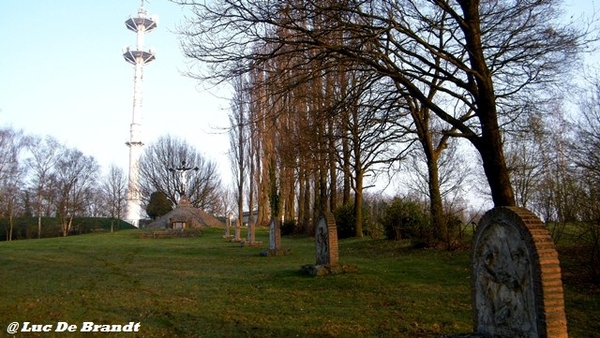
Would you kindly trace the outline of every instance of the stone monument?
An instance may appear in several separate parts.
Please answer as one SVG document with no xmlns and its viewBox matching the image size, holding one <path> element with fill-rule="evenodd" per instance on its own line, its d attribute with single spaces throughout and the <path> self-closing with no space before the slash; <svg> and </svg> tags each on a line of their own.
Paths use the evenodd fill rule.
<svg viewBox="0 0 600 338">
<path fill-rule="evenodd" d="M 148 224 L 145 228 L 156 229 L 176 229 L 180 230 L 192 228 L 217 227 L 222 227 L 223 223 L 218 219 L 212 215 L 200 209 L 193 206 L 185 195 L 182 195 L 176 208 L 164 215 Z"/>
<path fill-rule="evenodd" d="M 269 249 L 261 251 L 261 256 L 273 256 L 286 255 L 290 253 L 290 249 L 282 248 L 281 245 L 281 233 L 280 224 L 279 220 L 275 217 L 271 217 L 269 232 L 270 236 L 269 237 Z"/>
<path fill-rule="evenodd" d="M 485 337 L 568 337 L 560 268 L 557 252 L 549 232 L 539 218 L 525 208 L 511 207 L 498 207 L 487 212 L 480 221 L 474 235 L 471 263 L 472 271 L 474 324 L 475 335 Z"/>
<path fill-rule="evenodd" d="M 316 265 L 337 265 L 339 262 L 338 246 L 337 229 L 334 217 L 330 212 L 326 212 L 320 219 L 317 225 L 315 237 L 316 241 Z"/>
<path fill-rule="evenodd" d="M 230 229 L 233 221 L 233 213 L 231 212 L 229 212 L 228 217 L 225 223 L 225 231 L 223 236 L 222 237 L 226 239 L 230 240 L 232 237 L 230 233 Z"/>
<path fill-rule="evenodd" d="M 278 220 L 274 217 L 272 217 L 270 223 L 269 231 L 270 235 L 269 245 L 269 249 L 275 251 L 281 248 L 281 236 L 279 224 Z"/>
<path fill-rule="evenodd" d="M 352 272 L 356 271 L 356 267 L 351 265 L 343 265 L 339 264 L 337 228 L 334 216 L 331 212 L 324 212 L 317 223 L 315 235 L 316 261 L 316 265 L 304 265 L 301 269 L 305 272 L 313 276 L 317 276 L 342 273 Z"/>
</svg>

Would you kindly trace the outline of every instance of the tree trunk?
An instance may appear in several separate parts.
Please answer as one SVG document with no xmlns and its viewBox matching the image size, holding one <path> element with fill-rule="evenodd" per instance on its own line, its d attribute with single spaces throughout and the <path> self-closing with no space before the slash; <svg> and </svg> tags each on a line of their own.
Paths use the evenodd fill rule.
<svg viewBox="0 0 600 338">
<path fill-rule="evenodd" d="M 7 241 L 12 241 L 14 225 L 14 221 L 12 213 L 12 211 L 9 216 L 9 229 Z"/>
<path fill-rule="evenodd" d="M 360 168 L 356 172 L 356 179 L 355 177 L 356 182 L 355 195 L 354 205 L 355 225 L 355 236 L 361 238 L 363 237 L 363 196 L 363 172 Z"/>
<path fill-rule="evenodd" d="M 38 192 L 38 203 L 37 207 L 38 223 L 38 239 L 42 238 L 41 237 L 42 220 L 41 211 L 42 207 L 41 204 L 42 199 L 41 192 Z"/>
<path fill-rule="evenodd" d="M 299 230 L 306 230 L 306 221 L 305 216 L 306 212 L 304 204 L 304 197 L 306 193 L 305 180 L 305 172 L 302 167 L 303 160 L 299 159 L 298 178 L 298 211 L 297 218 L 298 222 L 297 227 L 298 225 Z"/>
<path fill-rule="evenodd" d="M 254 169 L 255 167 L 252 159 L 248 164 L 250 170 L 249 175 L 250 181 L 249 179 L 248 211 L 249 209 L 248 228 L 248 233 L 247 237 L 250 243 L 255 243 L 255 227 L 256 225 L 254 219 L 254 181 L 255 183 L 254 176 Z M 243 192 L 243 185 L 240 190 L 240 194 L 244 193 Z M 254 158 L 252 152 L 250 154 L 250 158 Z"/>
<path fill-rule="evenodd" d="M 244 166 L 243 151 L 240 149 L 240 158 L 238 158 L 238 173 L 239 177 L 237 177 L 237 192 L 238 196 L 237 200 L 238 210 L 238 218 L 237 223 L 235 229 L 235 240 L 237 241 L 241 240 L 240 235 L 240 225 L 242 224 L 244 215 Z M 250 210 L 250 217 L 252 217 L 252 210 Z M 242 148 L 241 144 L 240 148 Z"/>
<path fill-rule="evenodd" d="M 72 223 L 74 216 L 72 215 L 68 217 L 68 220 L 64 219 L 66 220 L 63 222 L 63 237 L 67 237 L 72 225 Z"/>
<path fill-rule="evenodd" d="M 345 206 L 349 204 L 351 200 L 352 181 L 351 158 L 351 144 L 350 146 L 351 138 L 350 124 L 351 112 L 348 110 L 342 112 L 340 129 L 343 134 L 341 138 L 342 173 L 343 177 L 342 198 L 342 205 Z"/>
<path fill-rule="evenodd" d="M 439 181 L 439 173 L 437 159 L 438 158 L 427 156 L 428 178 L 428 185 L 430 204 L 431 224 L 437 238 L 444 241 L 447 247 L 449 246 L 450 242 L 450 234 L 449 234 L 446 221 L 444 217 L 443 203 Z M 433 238 L 429 235 L 427 237 L 430 242 Z"/>
<path fill-rule="evenodd" d="M 458 0 L 464 14 L 464 20 L 461 26 L 465 36 L 466 47 L 469 52 L 469 59 L 473 72 L 469 79 L 470 90 L 474 95 L 477 107 L 476 113 L 481 124 L 482 132 L 481 137 L 475 140 L 471 140 L 481 155 L 483 166 L 491 191 L 492 199 L 495 206 L 514 206 L 516 203 L 503 151 L 501 133 L 498 122 L 498 116 L 492 75 L 487 65 L 482 46 L 479 8 L 480 0 Z"/>
<path fill-rule="evenodd" d="M 313 203 L 311 211 L 311 233 L 316 227 L 316 223 L 318 220 L 320 214 L 325 210 L 324 207 L 326 204 L 326 200 L 324 200 L 322 182 L 323 184 L 322 175 L 322 168 L 320 168 L 320 161 L 318 158 L 318 153 L 315 167 L 312 174 L 312 178 L 314 186 L 313 195 Z"/>
<path fill-rule="evenodd" d="M 284 222 L 290 222 L 295 219 L 296 211 L 296 181 L 294 175 L 294 168 L 284 168 L 283 171 L 285 174 L 285 187 L 284 210 Z"/>
<path fill-rule="evenodd" d="M 493 202 L 495 207 L 502 206 L 515 206 L 515 201 L 514 194 L 504 156 L 499 132 L 490 132 L 486 138 L 485 131 L 477 147 L 482 159 L 485 174 L 490 187 Z"/>
<path fill-rule="evenodd" d="M 235 225 L 234 237 L 234 241 L 241 241 L 241 227 L 243 223 L 243 205 L 239 205 L 238 208 L 238 218 Z"/>
<path fill-rule="evenodd" d="M 408 102 L 411 109 L 411 114 L 415 123 L 417 135 L 423 149 L 425 155 L 428 174 L 428 180 L 427 180 L 429 196 L 429 204 L 432 230 L 426 235 L 426 239 L 429 245 L 434 239 L 443 240 L 448 245 L 449 240 L 448 233 L 447 224 L 444 218 L 443 202 L 440 189 L 438 160 L 441 153 L 446 148 L 446 140 L 443 135 L 437 148 L 434 144 L 432 137 L 432 131 L 430 127 L 430 111 L 425 107 L 419 107 L 419 102 Z M 434 92 L 430 92 L 430 97 L 433 97 Z"/>
<path fill-rule="evenodd" d="M 348 140 L 345 136 L 342 139 L 342 144 L 343 178 L 343 188 L 342 205 L 347 205 L 350 203 L 351 187 L 351 177 L 350 154 L 350 149 Z M 347 130 L 347 123 L 343 130 Z"/>
<path fill-rule="evenodd" d="M 329 211 L 334 211 L 337 207 L 338 200 L 337 195 L 337 172 L 336 163 L 335 156 L 336 158 L 335 137 L 335 132 L 333 122 L 333 118 L 329 118 L 328 121 L 328 155 L 329 173 L 330 185 L 329 192 L 330 190 L 329 207 Z"/>
<path fill-rule="evenodd" d="M 268 153 L 264 148 L 264 144 L 262 144 L 260 148 L 257 148 L 255 155 L 256 156 L 255 165 L 256 165 L 255 172 L 256 187 L 257 193 L 256 192 L 259 214 L 257 224 L 269 225 L 271 212 L 269 202 L 269 184 L 268 186 L 269 179 L 267 157 Z M 258 130 L 258 134 L 259 136 L 262 130 Z"/>
</svg>

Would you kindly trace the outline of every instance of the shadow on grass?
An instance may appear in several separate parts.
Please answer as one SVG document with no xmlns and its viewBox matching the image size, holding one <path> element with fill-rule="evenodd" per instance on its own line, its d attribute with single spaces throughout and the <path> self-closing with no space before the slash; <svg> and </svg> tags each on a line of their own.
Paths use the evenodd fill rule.
<svg viewBox="0 0 600 338">
<path fill-rule="evenodd" d="M 223 229 L 207 229 L 201 238 L 141 239 L 134 230 L 110 234 L 95 234 L 56 239 L 3 243 L 0 247 L 1 276 L 4 288 L 0 288 L 0 319 L 43 322 L 52 321 L 115 323 L 140 322 L 142 337 L 184 336 L 199 337 L 432 337 L 442 334 L 468 332 L 472 325 L 469 276 L 469 252 L 410 248 L 407 243 L 382 240 L 358 239 L 340 240 L 340 263 L 357 265 L 358 273 L 313 277 L 301 273 L 301 265 L 316 263 L 314 238 L 283 238 L 281 244 L 293 250 L 288 256 L 260 257 L 260 248 L 244 247 L 222 240 Z M 597 298 L 581 293 L 574 298 L 568 293 L 568 313 L 576 315 L 569 318 L 580 332 L 596 327 L 589 322 L 598 316 Z M 261 231 L 256 238 L 266 243 L 268 231 Z M 576 300 L 586 300 L 582 308 Z"/>
</svg>

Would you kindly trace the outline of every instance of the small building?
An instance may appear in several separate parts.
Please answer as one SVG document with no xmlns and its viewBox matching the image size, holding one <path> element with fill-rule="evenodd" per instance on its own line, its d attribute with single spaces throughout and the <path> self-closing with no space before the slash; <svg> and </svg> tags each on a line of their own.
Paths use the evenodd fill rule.
<svg viewBox="0 0 600 338">
<path fill-rule="evenodd" d="M 252 218 L 253 224 L 257 224 L 256 223 L 258 219 L 258 210 L 254 210 L 251 216 L 251 212 L 250 211 L 246 211 L 242 213 L 242 222 L 244 226 L 247 226 Z"/>
<path fill-rule="evenodd" d="M 224 227 L 223 223 L 215 217 L 198 208 L 193 207 L 185 195 L 182 195 L 180 199 L 179 203 L 175 209 L 148 224 L 147 228 L 160 229 L 182 229 L 208 227 Z"/>
</svg>

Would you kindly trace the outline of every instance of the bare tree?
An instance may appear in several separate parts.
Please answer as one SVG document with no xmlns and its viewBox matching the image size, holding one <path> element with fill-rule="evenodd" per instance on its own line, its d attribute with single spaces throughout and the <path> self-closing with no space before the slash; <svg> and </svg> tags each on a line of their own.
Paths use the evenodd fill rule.
<svg viewBox="0 0 600 338">
<path fill-rule="evenodd" d="M 19 202 L 21 190 L 22 178 L 22 171 L 18 170 L 17 172 L 1 181 L 0 182 L 0 218 L 5 218 L 7 222 L 5 230 L 6 234 L 6 240 L 10 242 L 13 238 L 14 226 L 14 218 L 17 214 L 19 207 Z"/>
<path fill-rule="evenodd" d="M 540 215 L 548 227 L 555 241 L 560 239 L 567 225 L 577 219 L 577 212 L 579 208 L 579 179 L 573 164 L 573 155 L 571 151 L 571 145 L 574 139 L 573 125 L 566 120 L 562 105 L 544 106 L 544 114 L 533 116 L 521 127 L 521 131 L 514 132 L 506 135 L 507 152 L 509 160 L 509 167 L 515 188 L 518 205 L 529 208 Z"/>
<path fill-rule="evenodd" d="M 517 132 L 511 135 L 506 135 L 505 145 L 508 167 L 515 192 L 517 206 L 531 209 L 533 196 L 535 189 L 539 188 L 545 172 L 547 172 L 550 160 L 547 147 L 552 145 L 547 144 L 547 133 L 545 123 L 540 114 L 531 116 L 526 125 Z M 560 125 L 556 125 L 555 128 L 560 128 Z"/>
<path fill-rule="evenodd" d="M 586 100 L 580 103 L 580 114 L 579 119 L 576 124 L 576 131 L 577 137 L 575 147 L 575 163 L 580 167 L 584 169 L 591 175 L 599 187 L 600 185 L 600 78 L 593 85 L 591 92 Z"/>
<path fill-rule="evenodd" d="M 175 174 L 168 168 L 176 168 L 184 162 L 199 169 L 193 173 L 187 175 L 185 191 L 190 203 L 196 207 L 211 212 L 219 208 L 219 194 L 221 190 L 221 183 L 216 164 L 206 159 L 192 146 L 183 140 L 168 135 L 159 138 L 153 143 L 148 145 L 145 149 L 140 160 L 140 187 L 143 198 L 147 202 L 151 193 L 157 191 L 163 192 L 173 203 L 177 205 L 183 182 L 181 176 Z"/>
<path fill-rule="evenodd" d="M 577 208 L 579 217 L 583 224 L 579 238 L 587 249 L 587 261 L 586 268 L 590 278 L 595 283 L 600 284 L 600 205 L 598 201 L 600 197 L 600 79 L 596 79 L 588 96 L 580 105 L 580 114 L 575 126 L 576 139 L 573 143 L 573 154 L 577 171 L 577 175 L 580 191 L 577 201 Z"/>
<path fill-rule="evenodd" d="M 30 156 L 26 161 L 27 165 L 30 170 L 30 184 L 35 193 L 36 197 L 35 207 L 38 220 L 38 238 L 41 238 L 42 226 L 42 216 L 44 216 L 44 205 L 51 205 L 51 201 L 53 194 L 50 193 L 49 181 L 54 170 L 60 159 L 66 151 L 66 147 L 58 142 L 55 138 L 48 136 L 44 138 L 34 137 L 28 145 Z"/>
<path fill-rule="evenodd" d="M 431 141 L 439 139 L 441 133 L 436 133 L 434 127 L 426 133 L 425 146 L 430 153 L 423 157 L 421 153 L 424 149 L 415 149 L 403 172 L 408 172 L 411 177 L 408 181 L 410 193 L 418 196 L 418 200 L 429 199 L 432 231 L 427 239 L 433 244 L 437 241 L 443 241 L 444 245 L 449 249 L 453 248 L 458 229 L 452 227 L 449 221 L 454 212 L 460 211 L 457 205 L 463 202 L 462 196 L 472 176 L 472 170 L 460 150 L 460 143 L 452 139 L 445 140 L 441 143 Z M 424 140 L 420 140 L 421 145 Z"/>
<path fill-rule="evenodd" d="M 186 30 L 185 52 L 188 57 L 214 65 L 208 74 L 193 74 L 200 78 L 222 80 L 244 73 L 275 58 L 289 54 L 291 50 L 303 52 L 304 57 L 290 58 L 286 69 L 301 69 L 309 61 L 317 61 L 325 66 L 352 62 L 365 71 L 381 74 L 395 83 L 400 93 L 416 100 L 450 126 L 446 129 L 450 135 L 466 138 L 479 152 L 495 205 L 515 205 L 515 200 L 502 146 L 502 129 L 509 125 L 529 101 L 530 94 L 563 80 L 560 76 L 571 70 L 585 41 L 586 32 L 578 28 L 558 24 L 558 0 L 541 1 L 417 0 L 385 1 L 313 1 L 266 2 L 258 0 L 222 0 L 208 3 L 180 1 L 191 6 L 197 16 Z M 305 79 L 322 75 L 323 66 L 316 71 L 306 67 Z M 271 48 L 255 49 L 256 44 L 269 44 Z M 433 100 L 428 94 L 433 86 L 437 92 Z M 330 39 L 333 34 L 341 39 Z"/>
<path fill-rule="evenodd" d="M 16 166 L 19 162 L 19 155 L 24 145 L 24 137 L 22 131 L 16 131 L 11 128 L 2 128 L 0 131 L 0 181 L 8 178 L 14 175 Z"/>
<path fill-rule="evenodd" d="M 247 82 L 244 76 L 239 76 L 233 80 L 234 94 L 231 104 L 231 112 L 229 118 L 231 127 L 230 132 L 230 159 L 233 164 L 231 168 L 234 176 L 235 194 L 237 202 L 237 212 L 238 218 L 237 222 L 238 228 L 241 223 L 242 225 L 243 217 L 245 188 L 247 179 L 248 156 L 247 155 L 249 123 L 248 122 L 248 111 L 249 103 L 247 98 L 248 94 Z M 253 229 L 251 224 L 249 224 L 249 232 Z M 249 200 L 252 201 L 252 196 Z"/>
<path fill-rule="evenodd" d="M 101 183 L 101 191 L 104 196 L 104 199 L 109 216 L 111 219 L 111 234 L 114 230 L 114 224 L 115 220 L 120 223 L 121 217 L 126 205 L 126 199 L 127 179 L 122 169 L 113 164 L 108 167 L 108 172 L 103 179 Z"/>
<path fill-rule="evenodd" d="M 388 90 L 390 84 L 386 79 L 361 77 L 353 80 L 351 92 L 357 91 L 356 96 L 353 100 L 351 106 L 347 107 L 349 113 L 346 122 L 347 130 L 342 130 L 343 137 L 348 138 L 348 143 L 351 150 L 349 156 L 340 158 L 340 164 L 348 160 L 351 171 L 350 181 L 354 196 L 355 236 L 363 237 L 363 191 L 369 187 L 364 185 L 365 176 L 370 173 L 374 173 L 374 169 L 382 165 L 388 165 L 399 161 L 405 157 L 406 153 L 414 139 L 407 137 L 409 130 L 405 127 L 408 123 L 407 118 L 408 112 L 401 106 L 397 104 L 396 95 Z"/>
<path fill-rule="evenodd" d="M 17 210 L 23 183 L 22 181 L 24 170 L 20 160 L 20 154 L 23 150 L 28 140 L 21 131 L 16 131 L 10 128 L 0 129 L 0 217 L 6 217 L 8 221 L 8 225 L 6 229 L 6 238 L 8 242 L 13 239 L 14 217 Z"/>
<path fill-rule="evenodd" d="M 247 123 L 251 126 L 248 141 L 249 151 L 259 155 L 256 162 L 251 155 L 249 162 L 250 172 L 257 168 L 259 187 L 272 186 L 272 178 L 278 181 L 277 188 L 284 220 L 299 220 L 305 228 L 310 218 L 316 219 L 323 210 L 333 210 L 339 202 L 337 196 L 338 166 L 344 167 L 344 202 L 350 201 L 350 187 L 354 192 L 357 236 L 362 236 L 362 198 L 364 177 L 378 165 L 392 163 L 402 157 L 401 143 L 404 135 L 403 128 L 399 122 L 406 113 L 395 104 L 395 96 L 388 90 L 390 83 L 383 82 L 381 76 L 346 72 L 349 66 L 328 73 L 307 83 L 302 83 L 290 90 L 279 91 L 288 82 L 302 76 L 303 72 L 277 68 L 286 64 L 285 58 L 272 60 L 267 64 L 270 68 L 262 70 L 253 69 L 246 85 L 247 99 L 249 105 Z M 263 210 L 262 195 L 259 189 L 259 211 Z M 343 116 L 342 123 L 337 122 L 338 116 Z M 251 188 L 255 181 L 249 180 Z M 292 53 L 286 57 L 294 57 Z"/>
<path fill-rule="evenodd" d="M 73 219 L 77 216 L 85 215 L 96 185 L 100 168 L 96 161 L 93 157 L 84 155 L 82 152 L 76 149 L 67 149 L 56 164 L 55 170 L 51 177 L 51 184 L 52 190 L 55 196 L 55 204 L 56 210 L 61 226 L 63 236 L 67 236 L 71 231 L 73 224 Z"/>
</svg>

